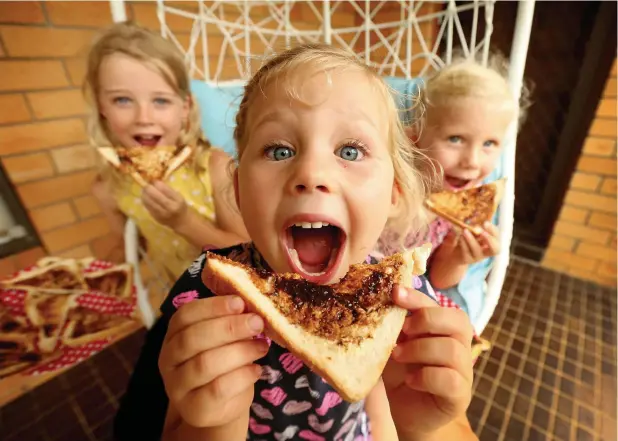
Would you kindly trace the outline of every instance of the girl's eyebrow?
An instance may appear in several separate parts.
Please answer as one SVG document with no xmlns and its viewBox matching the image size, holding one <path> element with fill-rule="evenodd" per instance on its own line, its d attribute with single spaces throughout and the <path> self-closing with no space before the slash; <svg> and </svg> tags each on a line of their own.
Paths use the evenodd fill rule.
<svg viewBox="0 0 618 441">
<path fill-rule="evenodd" d="M 123 93 L 130 93 L 130 91 L 126 89 L 104 89 L 104 92 L 108 94 Z"/>
<path fill-rule="evenodd" d="M 119 94 L 117 93 L 131 94 L 131 91 L 127 89 L 106 89 L 105 88 L 104 93 L 109 94 Z M 163 91 L 155 91 L 151 93 L 151 95 L 160 96 L 175 96 L 174 94 L 169 92 Z"/>
</svg>

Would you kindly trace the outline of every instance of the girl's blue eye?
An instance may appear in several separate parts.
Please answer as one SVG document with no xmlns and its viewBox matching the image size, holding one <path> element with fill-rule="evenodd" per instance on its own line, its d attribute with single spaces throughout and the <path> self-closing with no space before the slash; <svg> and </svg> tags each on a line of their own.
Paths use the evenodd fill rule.
<svg viewBox="0 0 618 441">
<path fill-rule="evenodd" d="M 337 150 L 337 154 L 343 159 L 349 161 L 355 161 L 362 158 L 362 153 L 358 147 L 347 145 L 349 146 L 344 146 Z"/>
<path fill-rule="evenodd" d="M 160 105 L 166 105 L 170 103 L 171 102 L 167 99 L 161 98 L 156 98 L 155 100 L 155 104 Z"/>
<path fill-rule="evenodd" d="M 127 97 L 117 97 L 113 99 L 113 101 L 114 103 L 123 105 L 124 104 L 128 104 L 130 101 L 131 100 Z"/>
<path fill-rule="evenodd" d="M 485 147 L 492 147 L 497 145 L 498 144 L 494 141 L 490 141 L 492 140 L 488 141 L 485 141 L 483 145 Z"/>
<path fill-rule="evenodd" d="M 457 143 L 461 142 L 461 137 L 457 136 L 452 136 L 448 138 L 448 141 L 452 143 Z"/>
<path fill-rule="evenodd" d="M 282 146 L 276 146 L 266 149 L 266 156 L 270 159 L 277 161 L 281 161 L 292 157 L 296 154 L 290 147 Z"/>
</svg>

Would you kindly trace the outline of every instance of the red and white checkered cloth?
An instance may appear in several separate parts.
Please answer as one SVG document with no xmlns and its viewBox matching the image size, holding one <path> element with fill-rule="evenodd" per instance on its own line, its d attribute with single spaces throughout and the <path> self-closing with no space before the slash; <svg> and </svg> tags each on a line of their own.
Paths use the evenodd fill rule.
<svg viewBox="0 0 618 441">
<path fill-rule="evenodd" d="M 51 372 L 71 366 L 88 358 L 105 348 L 109 344 L 110 338 L 94 341 L 78 347 L 61 346 L 57 350 L 57 357 L 22 372 L 23 375 L 36 375 Z M 76 299 L 77 305 L 104 314 L 133 318 L 136 308 L 135 286 L 133 288 L 133 296 L 129 299 L 125 300 L 95 292 L 82 292 Z M 0 301 L 13 315 L 22 317 L 26 316 L 25 307 L 25 302 L 27 291 L 20 289 L 0 289 Z M 114 267 L 113 263 L 94 259 L 82 272 L 87 273 Z M 15 274 L 11 278 L 39 268 L 35 265 L 24 269 Z"/>
</svg>

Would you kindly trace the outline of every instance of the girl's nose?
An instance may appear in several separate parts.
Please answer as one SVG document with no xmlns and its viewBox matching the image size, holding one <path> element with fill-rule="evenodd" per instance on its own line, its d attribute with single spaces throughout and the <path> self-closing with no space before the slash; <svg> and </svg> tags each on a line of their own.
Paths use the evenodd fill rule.
<svg viewBox="0 0 618 441">
<path fill-rule="evenodd" d="M 333 174 L 329 172 L 327 163 L 316 155 L 303 155 L 302 153 L 295 159 L 296 163 L 295 172 L 291 180 L 291 189 L 294 194 L 303 194 L 317 192 L 330 193 L 332 190 L 332 180 Z"/>
<path fill-rule="evenodd" d="M 476 147 L 468 148 L 462 157 L 462 165 L 467 168 L 478 168 L 480 164 L 480 149 Z"/>
<path fill-rule="evenodd" d="M 140 104 L 137 109 L 137 113 L 136 118 L 138 124 L 146 125 L 152 123 L 152 115 L 151 108 L 152 107 L 147 104 Z"/>
</svg>

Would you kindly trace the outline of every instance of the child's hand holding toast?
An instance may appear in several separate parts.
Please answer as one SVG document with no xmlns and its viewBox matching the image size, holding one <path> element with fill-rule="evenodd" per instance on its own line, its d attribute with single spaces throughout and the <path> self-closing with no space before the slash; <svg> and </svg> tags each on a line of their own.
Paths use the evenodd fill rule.
<svg viewBox="0 0 618 441">
<path fill-rule="evenodd" d="M 465 229 L 460 233 L 451 230 L 440 247 L 442 253 L 448 253 L 455 264 L 462 265 L 469 265 L 483 260 L 496 255 L 500 252 L 499 233 L 497 227 L 493 224 L 489 222 L 484 225 L 482 233 L 477 236 L 470 231 Z"/>
<path fill-rule="evenodd" d="M 175 230 L 179 224 L 185 220 L 189 210 L 186 202 L 182 195 L 160 180 L 152 184 L 145 187 L 142 194 L 142 201 L 145 207 L 153 218 L 158 222 Z"/>
<path fill-rule="evenodd" d="M 383 379 L 394 423 L 401 439 L 430 441 L 436 439 L 447 439 L 450 425 L 464 421 L 465 413 L 471 399 L 473 377 L 471 344 L 473 332 L 469 319 L 465 313 L 455 308 L 442 308 L 431 299 L 416 291 L 399 287 L 395 292 L 394 299 L 395 303 L 411 312 L 406 319 L 398 344 L 395 348 L 383 374 Z"/>
<path fill-rule="evenodd" d="M 217 296 L 211 298 L 195 300 L 180 307 L 171 319 L 159 359 L 159 367 L 171 407 L 176 410 L 185 423 L 195 428 L 213 428 L 225 425 L 248 413 L 253 398 L 254 384 L 260 377 L 262 369 L 253 362 L 263 357 L 269 349 L 266 340 L 251 338 L 263 331 L 264 323 L 257 314 L 245 313 L 245 303 L 237 296 Z"/>
</svg>

